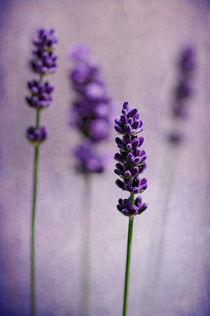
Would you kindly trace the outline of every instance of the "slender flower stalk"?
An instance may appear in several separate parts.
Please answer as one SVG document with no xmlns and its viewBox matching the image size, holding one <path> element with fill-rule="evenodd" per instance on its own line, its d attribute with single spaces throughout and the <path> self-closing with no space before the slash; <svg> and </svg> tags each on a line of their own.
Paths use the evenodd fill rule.
<svg viewBox="0 0 210 316">
<path fill-rule="evenodd" d="M 153 288 L 149 287 L 147 296 L 152 300 L 155 301 L 157 297 L 162 274 L 163 258 L 164 257 L 166 230 L 170 211 L 169 206 L 174 178 L 181 148 L 180 146 L 184 140 L 184 134 L 185 130 L 184 125 L 186 124 L 190 108 L 190 102 L 192 99 L 194 92 L 194 83 L 196 67 L 196 50 L 191 46 L 184 48 L 179 55 L 177 62 L 177 71 L 178 81 L 173 90 L 171 112 L 171 129 L 167 136 L 168 141 L 166 145 L 164 167 L 167 172 L 166 175 L 166 185 L 162 209 L 160 215 L 160 221 L 159 228 L 160 230 L 156 246 L 155 246 L 158 252 L 151 250 L 148 260 L 148 267 L 150 267 L 150 262 L 154 262 L 152 269 L 145 275 L 149 285 L 151 283 Z M 153 247 L 153 242 L 150 246 Z"/>
<path fill-rule="evenodd" d="M 176 165 L 178 160 L 179 152 L 179 146 L 182 142 L 184 137 L 183 129 L 181 129 L 179 125 L 181 120 L 186 125 L 186 120 L 188 116 L 189 110 L 189 101 L 192 99 L 194 91 L 194 84 L 196 65 L 196 52 L 192 46 L 188 46 L 182 51 L 178 59 L 178 81 L 176 86 L 174 90 L 172 108 L 171 108 L 173 124 L 174 127 L 169 134 L 169 142 L 167 148 L 166 159 L 165 166 L 167 166 L 168 174 L 166 191 L 162 215 L 162 221 L 160 227 L 161 229 L 160 234 L 160 238 L 158 248 L 159 249 L 157 257 L 156 266 L 155 264 L 156 269 L 154 283 L 154 288 L 158 287 L 161 275 L 162 259 L 163 259 L 165 239 L 165 231 L 169 214 L 169 205 L 171 194 L 171 190 L 176 169 Z"/>
<path fill-rule="evenodd" d="M 127 305 L 129 286 L 130 267 L 131 252 L 132 238 L 133 232 L 133 228 L 134 218 L 135 217 L 131 216 L 129 218 L 128 228 L 127 247 L 126 265 L 125 274 L 124 289 L 123 308 L 123 316 L 127 315 Z"/>
<path fill-rule="evenodd" d="M 101 173 L 105 172 L 105 159 L 103 154 L 99 150 L 98 146 L 108 140 L 111 127 L 111 117 L 112 101 L 109 95 L 105 84 L 102 78 L 100 68 L 93 60 L 88 47 L 82 44 L 74 44 L 71 48 L 70 55 L 73 61 L 73 67 L 70 73 L 70 79 L 72 87 L 75 93 L 74 99 L 71 108 L 71 126 L 77 129 L 81 137 L 81 141 L 77 146 L 74 152 L 76 160 L 76 170 L 84 176 L 85 187 L 84 202 L 85 207 L 82 219 L 82 232 L 83 236 L 82 241 L 82 250 L 81 259 L 82 263 L 81 272 L 82 279 L 81 302 L 81 313 L 87 316 L 89 315 L 89 296 L 90 290 L 89 286 L 90 272 L 90 252 L 91 248 L 90 241 L 90 222 L 91 212 L 90 207 L 92 174 Z"/>
<path fill-rule="evenodd" d="M 54 88 L 47 82 L 43 82 L 43 79 L 46 74 L 55 72 L 57 66 L 56 65 L 57 56 L 53 53 L 54 47 L 57 42 L 53 29 L 47 31 L 43 29 L 37 30 L 37 38 L 33 40 L 34 48 L 33 52 L 33 57 L 30 64 L 33 72 L 38 74 L 39 78 L 28 82 L 28 89 L 31 95 L 25 98 L 30 107 L 34 108 L 36 112 L 35 127 L 32 126 L 27 129 L 26 136 L 29 141 L 34 145 L 33 181 L 33 189 L 31 227 L 30 256 L 30 297 L 31 295 L 30 304 L 30 316 L 36 316 L 36 280 L 35 257 L 35 221 L 36 215 L 37 193 L 38 174 L 39 152 L 39 146 L 46 140 L 47 136 L 46 128 L 40 126 L 40 118 L 41 110 L 49 106 L 52 101 L 52 93 Z"/>
<path fill-rule="evenodd" d="M 122 315 L 127 316 L 127 306 L 129 286 L 130 265 L 131 259 L 131 252 L 133 231 L 134 215 L 141 214 L 146 210 L 147 206 L 142 200 L 139 195 L 136 199 L 135 195 L 143 192 L 147 187 L 147 182 L 146 178 L 140 178 L 141 173 L 146 169 L 146 165 L 145 161 L 147 157 L 145 151 L 140 149 L 140 148 L 144 141 L 144 138 L 138 135 L 143 131 L 142 127 L 143 123 L 136 109 L 129 110 L 128 102 L 124 102 L 121 116 L 119 120 L 115 119 L 115 129 L 123 138 L 117 137 L 115 140 L 120 152 L 115 154 L 116 168 L 114 171 L 121 179 L 117 179 L 116 182 L 117 186 L 126 191 L 130 192 L 130 197 L 127 199 L 119 199 L 117 209 L 124 215 L 129 217 L 128 229 L 127 246 L 126 265 L 125 272 L 124 291 L 123 308 Z"/>
</svg>

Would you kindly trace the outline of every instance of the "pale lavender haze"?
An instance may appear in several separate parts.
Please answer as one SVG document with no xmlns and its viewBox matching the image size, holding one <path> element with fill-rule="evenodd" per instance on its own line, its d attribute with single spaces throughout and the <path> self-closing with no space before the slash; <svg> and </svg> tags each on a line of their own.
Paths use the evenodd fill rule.
<svg viewBox="0 0 210 316">
<path fill-rule="evenodd" d="M 69 88 L 68 72 L 70 67 L 67 52 L 70 43 L 79 42 L 87 44 L 102 67 L 104 76 L 113 96 L 121 105 L 124 100 L 128 100 L 131 108 L 137 107 L 144 122 L 144 134 L 148 168 L 144 171 L 149 184 L 143 198 L 149 206 L 146 212 L 135 218 L 131 268 L 130 292 L 128 316 L 197 316 L 208 315 L 208 304 L 210 292 L 208 267 L 209 263 L 209 210 L 208 205 L 209 167 L 209 124 L 208 99 L 210 79 L 208 71 L 209 65 L 209 20 L 208 1 L 162 0 L 89 0 L 85 1 L 61 0 L 12 0 L 8 1 L 1 0 L 0 106 L 1 185 L 0 198 L 1 205 L 0 214 L 0 311 L 5 310 L 5 315 L 15 315 L 28 316 L 29 306 L 29 249 L 32 179 L 33 148 L 25 139 L 25 127 L 34 121 L 34 112 L 25 104 L 26 82 L 33 78 L 28 65 L 31 54 L 31 40 L 38 28 L 54 28 L 59 41 L 56 52 L 58 56 L 58 70 L 49 80 L 55 88 L 53 105 L 42 116 L 41 120 L 47 127 L 49 137 L 40 151 L 38 198 L 36 225 L 37 283 L 37 298 L 38 316 L 79 316 L 80 278 L 81 223 L 83 184 L 82 178 L 75 174 L 72 152 L 79 140 L 77 132 L 69 129 L 69 108 L 73 95 Z M 121 315 L 126 246 L 127 220 L 116 209 L 119 191 L 115 184 L 116 177 L 113 173 L 115 161 L 111 158 L 108 170 L 102 175 L 93 178 L 93 195 L 91 217 L 91 316 L 117 316 Z M 170 128 L 169 123 L 171 94 L 176 82 L 176 60 L 181 49 L 192 42 L 196 48 L 197 56 L 196 91 L 190 105 L 190 118 L 184 122 L 185 142 L 181 145 L 169 204 L 170 214 L 167 224 L 164 256 L 161 268 L 161 280 L 156 297 L 152 297 L 153 280 L 149 276 L 154 262 L 148 263 L 148 254 L 158 254 L 157 243 L 159 234 L 160 212 L 167 187 L 166 146 L 165 136 Z M 114 128 L 106 149 L 112 158 L 116 149 L 115 140 Z M 114 108 L 114 114 L 118 118 L 121 106 Z"/>
</svg>

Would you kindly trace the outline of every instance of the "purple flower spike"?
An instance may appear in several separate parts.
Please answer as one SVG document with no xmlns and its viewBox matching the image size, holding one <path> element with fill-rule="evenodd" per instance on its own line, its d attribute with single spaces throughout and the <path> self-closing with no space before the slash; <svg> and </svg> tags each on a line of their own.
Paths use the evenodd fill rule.
<svg viewBox="0 0 210 316">
<path fill-rule="evenodd" d="M 181 53 L 180 57 L 178 61 L 178 82 L 175 88 L 172 103 L 172 118 L 176 120 L 176 119 L 180 119 L 185 120 L 189 115 L 189 101 L 192 97 L 194 93 L 194 76 L 196 68 L 196 53 L 193 47 L 186 47 Z M 174 145 L 177 145 L 181 143 L 183 139 L 183 136 L 182 132 L 175 129 L 171 131 L 167 137 L 170 143 Z"/>
<path fill-rule="evenodd" d="M 118 210 L 123 214 L 127 216 L 133 216 L 141 213 L 147 208 L 147 204 L 142 204 L 140 197 L 134 198 L 134 194 L 142 193 L 147 187 L 147 179 L 139 177 L 146 167 L 146 155 L 145 151 L 140 149 L 141 145 L 143 144 L 144 138 L 139 136 L 139 134 L 142 130 L 143 123 L 140 119 L 137 109 L 129 110 L 128 102 L 124 102 L 121 116 L 119 120 L 115 119 L 115 130 L 121 134 L 122 138 L 118 137 L 115 140 L 120 152 L 115 154 L 114 158 L 117 162 L 116 165 L 116 169 L 113 171 L 122 179 L 117 179 L 116 182 L 117 186 L 126 191 L 130 191 L 131 195 L 129 199 L 119 200 L 119 204 L 117 206 Z"/>
<path fill-rule="evenodd" d="M 107 139 L 109 137 L 110 125 L 110 114 L 112 106 L 112 103 L 106 89 L 105 84 L 102 79 L 99 67 L 90 60 L 89 55 L 89 49 L 85 46 L 78 44 L 79 45 L 74 45 L 72 50 L 71 55 L 75 63 L 71 71 L 70 75 L 72 86 L 76 93 L 75 96 L 75 100 L 73 103 L 72 112 L 74 120 L 74 124 L 82 134 L 84 136 L 95 142 L 100 142 Z"/>
<path fill-rule="evenodd" d="M 94 145 L 90 142 L 87 141 L 77 147 L 75 151 L 75 156 L 79 162 L 77 166 L 77 170 L 81 173 L 85 174 L 90 172 L 101 173 L 104 171 L 104 158 L 98 154 L 95 150 Z"/>
<path fill-rule="evenodd" d="M 43 79 L 46 74 L 54 72 L 56 68 L 56 62 L 57 56 L 53 53 L 55 45 L 57 44 L 57 38 L 55 37 L 55 33 L 53 29 L 49 30 L 49 31 L 42 29 L 37 31 L 37 38 L 33 40 L 34 49 L 32 53 L 33 57 L 31 64 L 33 71 L 39 75 L 40 78 L 29 81 L 27 85 L 30 95 L 25 98 L 28 105 L 36 110 L 36 127 L 30 127 L 27 131 L 27 139 L 32 143 L 36 145 L 43 142 L 46 138 L 46 131 L 44 127 L 42 128 L 39 127 L 40 117 L 40 110 L 44 109 L 50 106 L 50 105 L 53 100 L 52 95 L 54 88 L 48 81 L 43 82 Z"/>
<path fill-rule="evenodd" d="M 105 84 L 101 76 L 101 72 L 99 66 L 95 63 L 91 57 L 89 48 L 87 46 L 80 44 L 74 44 L 70 50 L 70 55 L 73 61 L 73 67 L 70 73 L 70 78 L 72 87 L 75 93 L 75 97 L 71 109 L 71 123 L 81 134 L 86 142 L 85 147 L 83 144 L 77 148 L 80 148 L 78 158 L 80 162 L 80 165 L 84 164 L 80 170 L 92 172 L 101 172 L 105 169 L 102 166 L 102 161 L 100 157 L 94 153 L 95 145 L 107 140 L 109 137 L 111 125 L 111 118 L 110 120 L 112 105 L 112 101 L 109 95 Z M 90 155 L 91 159 L 84 157 L 86 159 L 81 159 L 81 148 L 87 151 L 87 156 Z M 89 165 L 89 161 L 92 161 L 92 156 L 95 156 L 95 161 L 97 166 L 91 167 Z"/>
<path fill-rule="evenodd" d="M 178 65 L 178 72 L 179 80 L 177 85 L 175 88 L 174 92 L 173 113 L 174 116 L 180 118 L 184 118 L 187 116 L 186 112 L 186 106 L 187 106 L 186 102 L 192 97 L 193 93 L 193 84 L 194 74 L 196 66 L 195 57 L 195 50 L 191 47 L 187 47 L 182 51 Z"/>
<path fill-rule="evenodd" d="M 33 41 L 35 48 L 33 51 L 33 58 L 31 62 L 31 66 L 33 71 L 40 74 L 44 74 L 51 73 L 55 72 L 57 65 L 56 66 L 57 57 L 54 53 L 54 48 L 57 43 L 57 38 L 55 37 L 55 33 L 53 29 L 49 30 L 49 31 L 42 29 L 41 29 L 37 31 L 37 36 Z"/>
<path fill-rule="evenodd" d="M 37 145 L 43 143 L 47 137 L 47 133 L 45 127 L 36 128 L 34 127 L 29 127 L 27 130 L 26 135 L 27 139 L 34 145 Z"/>
</svg>

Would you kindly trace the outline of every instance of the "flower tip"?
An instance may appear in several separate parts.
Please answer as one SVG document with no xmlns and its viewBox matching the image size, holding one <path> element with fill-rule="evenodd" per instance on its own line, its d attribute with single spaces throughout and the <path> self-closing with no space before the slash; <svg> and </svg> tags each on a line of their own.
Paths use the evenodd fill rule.
<svg viewBox="0 0 210 316">
<path fill-rule="evenodd" d="M 83 61 L 88 59 L 89 57 L 90 50 L 89 47 L 84 44 L 80 43 L 74 43 L 70 45 L 68 49 L 68 56 L 74 60 L 78 60 Z"/>
<path fill-rule="evenodd" d="M 128 102 L 126 100 L 123 104 L 123 109 L 128 110 Z"/>
</svg>

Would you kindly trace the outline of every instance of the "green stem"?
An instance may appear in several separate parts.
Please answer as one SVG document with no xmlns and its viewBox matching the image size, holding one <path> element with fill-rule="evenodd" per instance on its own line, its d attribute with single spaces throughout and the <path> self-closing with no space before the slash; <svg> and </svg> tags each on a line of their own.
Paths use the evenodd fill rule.
<svg viewBox="0 0 210 316">
<path fill-rule="evenodd" d="M 36 286 L 35 273 L 35 222 L 36 212 L 37 192 L 37 187 L 38 171 L 39 151 L 39 144 L 36 144 L 34 149 L 34 153 L 33 174 L 33 196 L 32 207 L 31 228 L 31 233 L 30 254 L 30 258 L 31 262 L 30 269 L 30 285 L 31 303 L 30 308 L 31 312 L 31 316 L 35 316 L 36 314 L 36 295 L 35 284 Z M 36 111 L 36 128 L 39 128 L 40 118 L 40 111 L 38 108 Z M 40 77 L 40 82 L 42 79 L 40 75 Z"/>
<path fill-rule="evenodd" d="M 87 316 L 89 315 L 90 305 L 90 300 L 89 302 L 90 294 L 90 247 L 90 231 L 91 209 L 91 175 L 87 173 L 84 177 L 84 202 L 83 206 L 82 223 L 81 221 L 82 227 L 82 241 L 81 239 L 82 246 L 81 251 L 82 249 L 81 258 L 81 294 L 80 315 L 83 315 Z"/>
<path fill-rule="evenodd" d="M 34 150 L 34 162 L 33 181 L 33 198 L 32 209 L 31 228 L 31 316 L 35 316 L 35 290 L 35 223 L 36 207 L 37 187 L 37 178 L 38 164 L 39 150 L 39 146 L 36 146 Z"/>
<path fill-rule="evenodd" d="M 128 228 L 127 247 L 126 266 L 125 272 L 124 291 L 123 310 L 123 311 L 122 315 L 125 316 L 127 315 L 127 305 L 129 286 L 130 267 L 131 252 L 132 240 L 133 231 L 133 227 L 134 217 L 130 215 L 129 220 Z M 134 195 L 132 192 L 130 196 L 131 201 L 132 205 L 134 202 Z"/>
</svg>

